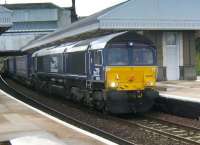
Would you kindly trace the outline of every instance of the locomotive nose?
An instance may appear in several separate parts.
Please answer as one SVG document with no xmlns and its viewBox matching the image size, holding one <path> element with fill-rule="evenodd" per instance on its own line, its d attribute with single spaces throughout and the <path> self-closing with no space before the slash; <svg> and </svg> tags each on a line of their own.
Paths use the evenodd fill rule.
<svg viewBox="0 0 200 145">
<path fill-rule="evenodd" d="M 147 87 L 154 87 L 156 83 L 156 77 L 155 79 L 156 73 L 156 68 L 154 67 L 132 67 L 129 66 L 125 67 L 109 67 L 107 68 L 105 73 L 106 79 L 106 88 L 109 89 L 114 89 L 120 91 L 132 91 L 143 90 Z"/>
</svg>

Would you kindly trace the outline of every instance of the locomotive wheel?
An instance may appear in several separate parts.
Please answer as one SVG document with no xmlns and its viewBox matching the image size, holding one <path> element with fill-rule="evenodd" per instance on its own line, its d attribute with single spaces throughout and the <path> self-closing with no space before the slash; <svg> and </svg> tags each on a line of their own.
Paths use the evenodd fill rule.
<svg viewBox="0 0 200 145">
<path fill-rule="evenodd" d="M 49 96 L 52 96 L 52 90 L 51 83 L 48 83 L 47 85 L 48 91 L 47 92 Z"/>
<path fill-rule="evenodd" d="M 65 86 L 65 98 L 68 100 L 72 99 L 71 98 L 71 90 L 69 86 Z"/>
<path fill-rule="evenodd" d="M 93 93 L 95 108 L 98 110 L 103 111 L 105 106 L 105 102 L 103 98 L 103 93 L 100 91 L 96 91 L 95 93 L 94 91 L 94 95 Z"/>
<path fill-rule="evenodd" d="M 73 102 L 77 102 L 76 99 L 75 93 L 74 95 L 71 90 L 70 97 Z"/>
<path fill-rule="evenodd" d="M 31 80 L 31 86 L 36 92 L 37 90 L 37 81 L 35 77 L 32 77 Z"/>
<path fill-rule="evenodd" d="M 102 111 L 102 113 L 106 115 L 109 114 L 108 106 L 107 105 L 105 101 L 104 107 Z"/>
<path fill-rule="evenodd" d="M 96 105 L 97 110 L 103 111 L 105 106 L 105 102 L 103 101 L 98 101 L 97 100 Z"/>
<path fill-rule="evenodd" d="M 79 97 L 78 99 L 79 95 L 78 97 L 79 93 L 79 89 L 75 87 L 72 87 L 70 92 L 70 96 L 73 102 L 78 102 L 79 101 Z"/>
<path fill-rule="evenodd" d="M 91 108 L 95 107 L 94 106 L 92 95 L 88 92 L 87 92 L 85 96 L 83 101 L 85 105 L 89 106 Z"/>
</svg>

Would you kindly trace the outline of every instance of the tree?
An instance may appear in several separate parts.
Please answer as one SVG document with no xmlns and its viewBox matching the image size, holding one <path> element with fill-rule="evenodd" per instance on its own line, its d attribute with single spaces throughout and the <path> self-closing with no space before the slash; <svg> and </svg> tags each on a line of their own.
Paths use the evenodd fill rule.
<svg viewBox="0 0 200 145">
<path fill-rule="evenodd" d="M 200 40 L 199 36 L 196 40 L 196 67 L 197 75 L 200 75 Z"/>
<path fill-rule="evenodd" d="M 72 6 L 71 15 L 71 19 L 72 23 L 78 20 L 78 17 L 76 13 L 76 0 L 72 0 Z"/>
</svg>

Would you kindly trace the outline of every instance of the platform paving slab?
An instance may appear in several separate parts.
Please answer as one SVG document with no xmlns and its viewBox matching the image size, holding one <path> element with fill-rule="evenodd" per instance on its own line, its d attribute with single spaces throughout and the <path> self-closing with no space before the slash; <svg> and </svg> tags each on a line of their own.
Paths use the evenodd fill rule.
<svg viewBox="0 0 200 145">
<path fill-rule="evenodd" d="M 11 98 L 7 96 L 0 90 L 0 142 L 10 140 L 12 140 L 16 142 L 22 139 L 26 140 L 32 138 L 30 137 L 35 138 L 32 140 L 40 140 L 44 141 L 45 140 L 49 137 L 49 142 L 53 145 L 58 145 L 56 144 L 52 144 L 56 142 L 54 141 L 56 140 L 61 142 L 59 144 L 63 143 L 69 145 L 104 145 L 104 143 L 99 141 L 84 134 L 67 127 L 51 119 L 44 116 L 33 110 Z M 41 138 L 42 136 L 46 136 L 43 138 Z M 53 137 L 54 142 L 52 140 Z M 39 136 L 41 137 L 37 138 Z"/>
<path fill-rule="evenodd" d="M 189 101 L 190 100 L 195 100 L 200 102 L 200 81 L 168 81 L 164 82 L 159 82 L 157 83 L 157 87 L 161 95 L 170 95 L 175 97 L 178 96 L 182 97 L 184 100 L 184 98 Z"/>
</svg>

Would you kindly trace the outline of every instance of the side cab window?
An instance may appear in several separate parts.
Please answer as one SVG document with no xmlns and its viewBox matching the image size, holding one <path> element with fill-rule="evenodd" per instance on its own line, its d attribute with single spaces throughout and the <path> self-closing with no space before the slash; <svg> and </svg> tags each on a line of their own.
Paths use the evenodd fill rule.
<svg viewBox="0 0 200 145">
<path fill-rule="evenodd" d="M 103 60 L 102 57 L 103 59 L 102 54 L 102 50 L 95 50 L 94 52 L 93 50 L 94 61 L 94 65 L 99 66 L 103 64 Z"/>
</svg>

